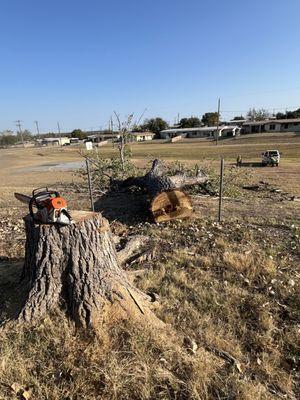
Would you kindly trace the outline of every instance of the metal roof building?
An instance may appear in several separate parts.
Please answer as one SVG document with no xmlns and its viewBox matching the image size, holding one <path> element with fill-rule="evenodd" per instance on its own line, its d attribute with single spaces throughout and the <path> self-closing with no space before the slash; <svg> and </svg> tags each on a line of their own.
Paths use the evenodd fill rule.
<svg viewBox="0 0 300 400">
<path fill-rule="evenodd" d="M 198 127 L 192 128 L 169 129 L 163 130 L 160 133 L 161 138 L 166 139 L 170 139 L 180 135 L 181 136 L 187 138 L 211 138 L 215 137 L 217 131 L 219 131 L 219 137 L 226 137 L 235 136 L 241 129 L 237 126 L 232 126 L 222 125 L 218 128 L 215 126 Z"/>
<path fill-rule="evenodd" d="M 261 121 L 247 121 L 243 124 L 241 133 L 247 134 L 248 133 L 276 132 L 300 132 L 300 117 L 295 119 L 272 119 Z"/>
</svg>

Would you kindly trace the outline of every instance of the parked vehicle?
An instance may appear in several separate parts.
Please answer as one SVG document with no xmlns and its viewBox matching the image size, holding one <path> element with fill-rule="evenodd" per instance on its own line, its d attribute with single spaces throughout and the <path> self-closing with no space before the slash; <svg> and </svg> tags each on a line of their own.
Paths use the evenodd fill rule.
<svg viewBox="0 0 300 400">
<path fill-rule="evenodd" d="M 277 166 L 279 165 L 280 159 L 280 152 L 277 150 L 267 150 L 267 151 L 261 154 L 262 160 L 262 166 L 266 166 L 271 165 L 272 167 Z"/>
</svg>

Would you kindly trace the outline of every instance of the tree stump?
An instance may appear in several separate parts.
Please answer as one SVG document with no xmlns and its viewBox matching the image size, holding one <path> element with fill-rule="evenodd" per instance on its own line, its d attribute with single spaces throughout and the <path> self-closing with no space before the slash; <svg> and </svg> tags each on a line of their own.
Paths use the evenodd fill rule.
<svg viewBox="0 0 300 400">
<path fill-rule="evenodd" d="M 25 217 L 26 241 L 25 261 L 22 278 L 27 279 L 29 286 L 28 296 L 24 306 L 19 315 L 19 320 L 31 322 L 43 316 L 49 311 L 57 307 L 63 308 L 76 324 L 84 328 L 95 327 L 106 318 L 135 318 L 140 323 L 163 325 L 163 324 L 151 311 L 151 297 L 141 292 L 131 284 L 125 272 L 120 268 L 110 228 L 108 221 L 99 214 L 91 212 L 73 211 L 71 215 L 74 223 L 68 226 L 36 224 L 29 215 Z"/>
<path fill-rule="evenodd" d="M 179 173 L 173 176 L 169 176 L 165 175 L 160 163 L 159 160 L 154 160 L 151 169 L 146 175 L 139 177 L 131 177 L 123 181 L 114 181 L 120 187 L 126 187 L 135 186 L 146 189 L 150 199 L 150 210 L 155 222 L 161 222 L 176 219 L 181 219 L 189 217 L 193 211 L 192 203 L 190 198 L 182 189 L 187 186 L 206 183 L 208 179 L 206 175 L 203 174 L 199 171 L 196 176 L 192 177 Z"/>
</svg>

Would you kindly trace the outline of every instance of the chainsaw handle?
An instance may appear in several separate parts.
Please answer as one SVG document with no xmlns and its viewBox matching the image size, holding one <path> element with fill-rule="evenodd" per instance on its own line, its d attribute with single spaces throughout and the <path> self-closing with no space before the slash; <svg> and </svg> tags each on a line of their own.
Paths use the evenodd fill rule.
<svg viewBox="0 0 300 400">
<path fill-rule="evenodd" d="M 48 192 L 48 187 L 41 187 L 34 189 L 32 192 L 32 197 L 33 197 L 38 193 L 36 193 L 37 191 L 41 192 L 43 189 L 44 193 L 45 191 Z"/>
<path fill-rule="evenodd" d="M 51 190 L 49 191 L 48 187 L 41 187 L 34 189 L 32 192 L 32 197 L 36 198 L 37 197 L 40 195 L 45 194 L 47 194 L 46 193 L 50 195 L 54 194 L 56 196 L 54 197 L 59 197 L 60 195 L 58 191 Z"/>
</svg>

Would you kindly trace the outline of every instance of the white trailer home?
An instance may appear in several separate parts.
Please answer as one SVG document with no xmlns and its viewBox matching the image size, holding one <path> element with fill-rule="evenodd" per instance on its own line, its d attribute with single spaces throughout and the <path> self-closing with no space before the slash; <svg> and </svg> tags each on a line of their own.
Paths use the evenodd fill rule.
<svg viewBox="0 0 300 400">
<path fill-rule="evenodd" d="M 241 132 L 243 134 L 255 133 L 272 132 L 300 132 L 300 119 L 283 119 L 279 120 L 273 119 L 272 120 L 258 121 L 247 121 L 243 124 Z"/>
<path fill-rule="evenodd" d="M 130 131 L 129 136 L 133 141 L 138 141 L 138 142 L 142 141 L 146 141 L 153 140 L 155 133 L 149 132 L 131 132 Z"/>
<path fill-rule="evenodd" d="M 109 142 L 115 142 L 119 140 L 120 136 L 119 134 L 109 133 L 107 134 L 96 134 L 88 135 L 86 141 L 90 141 L 94 143 Z"/>
<path fill-rule="evenodd" d="M 181 136 L 185 138 L 214 138 L 219 131 L 219 137 L 231 137 L 235 136 L 240 132 L 240 128 L 237 126 L 232 126 L 222 125 L 218 128 L 215 126 L 211 126 L 191 128 L 168 129 L 160 132 L 160 137 L 163 139 L 171 139 L 177 136 Z"/>
<path fill-rule="evenodd" d="M 66 137 L 53 137 L 49 138 L 43 138 L 40 143 L 41 143 L 42 146 L 57 146 L 61 145 L 62 146 L 69 145 L 70 143 L 70 138 Z"/>
</svg>

